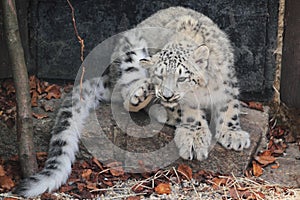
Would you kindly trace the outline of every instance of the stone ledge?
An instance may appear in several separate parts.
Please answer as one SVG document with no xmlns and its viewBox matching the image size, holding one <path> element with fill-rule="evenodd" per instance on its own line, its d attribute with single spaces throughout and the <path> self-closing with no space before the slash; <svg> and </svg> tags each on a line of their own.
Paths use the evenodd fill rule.
<svg viewBox="0 0 300 200">
<path fill-rule="evenodd" d="M 85 129 L 82 134 L 82 142 L 90 153 L 102 162 L 106 160 L 114 159 L 123 162 L 127 168 L 134 163 L 136 164 L 142 162 L 149 169 L 161 168 L 160 162 L 163 163 L 162 167 L 178 165 L 180 163 L 184 163 L 190 165 L 195 172 L 202 169 L 229 174 L 241 175 L 247 167 L 253 155 L 265 144 L 264 140 L 268 125 L 268 109 L 264 112 L 245 108 L 241 111 L 246 114 L 241 115 L 241 124 L 244 130 L 249 132 L 251 136 L 251 147 L 241 152 L 237 152 L 225 149 L 218 144 L 210 151 L 209 158 L 201 162 L 195 160 L 189 161 L 179 158 L 175 144 L 172 143 L 173 135 L 173 129 L 170 127 L 159 127 L 154 124 L 144 127 L 139 126 L 130 120 L 130 118 L 137 122 L 142 118 L 146 116 L 144 113 L 134 113 L 130 117 L 122 107 L 117 108 L 119 115 L 115 115 L 116 120 L 114 118 L 110 111 L 110 105 L 101 105 L 101 109 L 98 109 L 96 114 L 92 114 L 87 123 Z M 116 125 L 116 121 L 118 122 L 123 131 Z M 132 152 L 139 152 L 139 154 L 135 154 Z M 158 134 L 153 134 L 153 132 L 158 132 Z M 140 137 L 147 136 L 143 138 Z"/>
</svg>

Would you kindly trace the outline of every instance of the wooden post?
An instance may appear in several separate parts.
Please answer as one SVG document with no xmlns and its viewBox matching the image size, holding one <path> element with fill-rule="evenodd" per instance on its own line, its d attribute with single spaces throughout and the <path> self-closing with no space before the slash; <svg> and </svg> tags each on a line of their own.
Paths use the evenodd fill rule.
<svg viewBox="0 0 300 200">
<path fill-rule="evenodd" d="M 286 0 L 285 15 L 285 28 L 283 42 L 282 70 L 281 71 L 281 85 L 280 87 L 281 99 L 288 107 L 300 109 L 300 11 L 300 0 Z"/>
</svg>

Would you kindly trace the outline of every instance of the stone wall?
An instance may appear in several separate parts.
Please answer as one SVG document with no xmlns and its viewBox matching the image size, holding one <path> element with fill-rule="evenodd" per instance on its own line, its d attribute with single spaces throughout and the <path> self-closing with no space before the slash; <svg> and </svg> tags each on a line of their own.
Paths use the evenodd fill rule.
<svg viewBox="0 0 300 200">
<path fill-rule="evenodd" d="M 275 64 L 274 52 L 276 48 L 277 22 L 278 0 L 224 0 L 220 1 L 216 0 L 190 0 L 186 1 L 176 0 L 130 0 L 111 1 L 99 0 L 71 0 L 75 10 L 77 25 L 78 30 L 85 42 L 85 56 L 101 42 L 109 37 L 133 27 L 138 23 L 160 9 L 172 6 L 181 6 L 188 7 L 203 13 L 213 19 L 229 36 L 233 43 L 235 49 L 236 61 L 238 76 L 241 81 L 242 98 L 249 100 L 267 100 L 271 98 L 273 93 L 272 88 L 274 78 Z M 27 35 L 29 48 L 27 48 L 30 69 L 41 78 L 54 79 L 74 79 L 80 66 L 80 46 L 74 33 L 71 16 L 71 11 L 66 1 L 48 0 L 23 0 L 28 2 L 28 31 Z M 1 18 L 0 20 L 0 77 L 7 76 L 7 72 L 9 68 L 8 63 L 1 60 L 7 60 L 5 48 L 2 44 L 3 42 Z"/>
</svg>

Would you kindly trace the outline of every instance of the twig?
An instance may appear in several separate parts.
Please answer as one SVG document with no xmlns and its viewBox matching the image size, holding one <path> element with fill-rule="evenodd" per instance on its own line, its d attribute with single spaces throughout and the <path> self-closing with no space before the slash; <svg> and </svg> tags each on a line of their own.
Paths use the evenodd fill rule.
<svg viewBox="0 0 300 200">
<path fill-rule="evenodd" d="M 69 6 L 71 10 L 71 13 L 73 25 L 75 34 L 80 44 L 80 58 L 82 63 L 84 60 L 84 47 L 85 49 L 84 41 L 80 36 L 78 32 L 75 18 L 75 12 L 74 8 L 69 0 L 67 0 Z M 82 73 L 80 79 L 80 98 L 82 101 L 82 91 L 83 83 L 83 79 L 85 72 L 85 66 L 82 66 Z"/>
</svg>

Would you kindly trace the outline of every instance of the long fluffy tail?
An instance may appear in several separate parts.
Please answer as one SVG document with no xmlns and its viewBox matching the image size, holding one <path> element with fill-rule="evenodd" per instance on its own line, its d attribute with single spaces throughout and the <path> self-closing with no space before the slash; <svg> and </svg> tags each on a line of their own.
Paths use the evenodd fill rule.
<svg viewBox="0 0 300 200">
<path fill-rule="evenodd" d="M 78 151 L 78 142 L 80 138 L 80 132 L 83 127 L 84 121 L 89 114 L 89 110 L 97 105 L 99 101 L 105 100 L 109 99 L 109 93 L 108 89 L 104 87 L 104 81 L 101 79 L 86 80 L 82 89 L 82 99 L 80 99 L 80 91 L 79 87 L 75 87 L 72 94 L 66 96 L 59 111 L 53 128 L 51 132 L 52 136 L 49 147 L 48 157 L 43 170 L 34 175 L 22 180 L 13 192 L 24 197 L 33 197 L 38 195 L 47 191 L 50 192 L 58 188 L 66 182 L 71 172 L 71 166 L 75 159 L 76 152 Z"/>
</svg>

